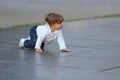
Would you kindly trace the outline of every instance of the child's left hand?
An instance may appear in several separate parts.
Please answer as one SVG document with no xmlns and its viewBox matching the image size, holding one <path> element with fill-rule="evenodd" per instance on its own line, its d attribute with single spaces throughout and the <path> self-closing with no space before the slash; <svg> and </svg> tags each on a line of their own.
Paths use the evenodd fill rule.
<svg viewBox="0 0 120 80">
<path fill-rule="evenodd" d="M 65 48 L 65 49 L 60 50 L 63 52 L 71 52 L 71 50 Z"/>
</svg>

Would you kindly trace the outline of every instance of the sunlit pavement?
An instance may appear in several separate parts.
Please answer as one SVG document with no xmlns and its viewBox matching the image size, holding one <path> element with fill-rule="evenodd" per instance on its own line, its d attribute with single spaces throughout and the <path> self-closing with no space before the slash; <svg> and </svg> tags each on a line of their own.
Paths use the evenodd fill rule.
<svg viewBox="0 0 120 80">
<path fill-rule="evenodd" d="M 120 80 L 120 18 L 109 18 L 105 19 L 95 19 L 78 21 L 68 22 L 63 23 L 64 29 L 63 27 L 63 32 L 65 39 L 67 45 L 70 50 L 71 48 L 72 52 L 70 53 L 64 53 L 59 51 L 59 49 L 58 45 L 56 41 L 51 44 L 46 44 L 45 48 L 45 52 L 40 54 L 37 53 L 36 54 L 34 50 L 24 49 L 19 49 L 18 47 L 19 39 L 23 37 L 27 37 L 29 32 L 30 27 L 22 28 L 18 28 L 10 29 L 0 30 L 0 80 Z"/>
</svg>

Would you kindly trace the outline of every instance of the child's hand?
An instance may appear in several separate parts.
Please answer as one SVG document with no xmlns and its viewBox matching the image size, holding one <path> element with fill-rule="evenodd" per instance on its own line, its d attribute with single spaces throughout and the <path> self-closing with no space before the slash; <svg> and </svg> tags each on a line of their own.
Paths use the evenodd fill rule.
<svg viewBox="0 0 120 80">
<path fill-rule="evenodd" d="M 41 49 L 36 49 L 34 50 L 38 53 L 42 53 L 44 51 Z"/>
<path fill-rule="evenodd" d="M 65 52 L 71 52 L 71 50 L 67 49 L 63 49 L 60 51 Z"/>
</svg>

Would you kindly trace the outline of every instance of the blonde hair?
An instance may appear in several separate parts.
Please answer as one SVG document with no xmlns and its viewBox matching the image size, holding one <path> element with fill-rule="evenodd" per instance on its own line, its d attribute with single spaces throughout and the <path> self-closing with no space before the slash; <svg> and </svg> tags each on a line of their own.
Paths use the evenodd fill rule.
<svg viewBox="0 0 120 80">
<path fill-rule="evenodd" d="M 50 13 L 46 15 L 45 21 L 50 25 L 57 23 L 60 24 L 63 22 L 64 18 L 62 15 L 55 13 Z"/>
</svg>

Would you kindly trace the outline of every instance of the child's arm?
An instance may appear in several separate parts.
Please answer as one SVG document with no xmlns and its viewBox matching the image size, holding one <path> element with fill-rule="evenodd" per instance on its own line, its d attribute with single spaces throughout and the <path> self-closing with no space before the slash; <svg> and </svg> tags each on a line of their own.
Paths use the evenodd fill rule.
<svg viewBox="0 0 120 80">
<path fill-rule="evenodd" d="M 37 27 L 37 38 L 35 46 L 35 51 L 40 53 L 43 52 L 43 51 L 40 46 L 41 46 L 46 34 L 45 33 L 44 29 L 41 28 L 43 27 L 39 27 L 38 29 Z"/>
<path fill-rule="evenodd" d="M 58 36 L 57 40 L 61 51 L 64 52 L 71 52 L 71 50 L 67 49 L 66 46 L 62 32 L 62 30 L 60 30 Z"/>
<path fill-rule="evenodd" d="M 43 51 L 40 46 L 42 45 L 42 40 L 43 42 L 44 36 L 43 35 L 39 35 L 37 39 L 35 47 L 35 51 L 39 53 L 43 52 Z"/>
</svg>

